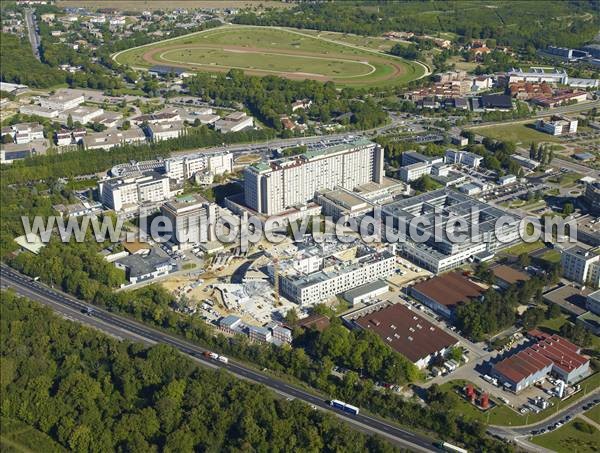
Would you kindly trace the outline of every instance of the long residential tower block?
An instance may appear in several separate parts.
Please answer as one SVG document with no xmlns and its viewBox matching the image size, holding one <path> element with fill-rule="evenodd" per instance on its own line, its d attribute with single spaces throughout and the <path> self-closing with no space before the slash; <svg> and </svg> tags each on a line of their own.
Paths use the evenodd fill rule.
<svg viewBox="0 0 600 453">
<path fill-rule="evenodd" d="M 244 197 L 246 206 L 260 213 L 270 215 L 280 213 L 289 208 L 306 203 L 312 199 L 319 190 L 332 189 L 337 186 L 351 190 L 360 185 L 370 182 L 382 183 L 384 175 L 383 162 L 383 149 L 375 143 L 364 139 L 358 139 L 353 141 L 314 151 L 309 151 L 294 157 L 276 161 L 259 163 L 248 167 L 245 171 Z"/>
</svg>

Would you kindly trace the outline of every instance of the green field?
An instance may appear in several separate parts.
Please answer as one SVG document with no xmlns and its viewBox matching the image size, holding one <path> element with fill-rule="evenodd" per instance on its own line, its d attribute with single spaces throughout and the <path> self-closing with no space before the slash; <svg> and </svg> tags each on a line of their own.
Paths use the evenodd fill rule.
<svg viewBox="0 0 600 453">
<path fill-rule="evenodd" d="M 508 123 L 510 124 L 505 124 L 490 126 L 482 126 L 469 129 L 474 133 L 497 140 L 510 141 L 527 145 L 532 142 L 538 143 L 545 142 L 558 142 L 560 139 L 549 134 L 537 131 L 533 127 L 533 123 Z"/>
<path fill-rule="evenodd" d="M 407 61 L 343 40 L 334 40 L 329 34 L 325 37 L 316 34 L 293 29 L 241 26 L 224 26 L 119 52 L 112 56 L 116 62 L 144 69 L 156 65 L 181 67 L 193 71 L 227 71 L 233 68 L 240 69 L 250 75 L 276 75 L 292 79 L 311 79 L 323 81 L 332 81 L 339 85 L 360 87 L 396 85 L 403 84 L 420 77 L 425 73 L 425 68 L 417 63 Z"/>
<path fill-rule="evenodd" d="M 456 395 L 456 405 L 455 410 L 470 419 L 474 419 L 491 425 L 504 426 L 520 426 L 528 424 L 536 423 L 543 420 L 562 408 L 572 404 L 589 393 L 600 385 L 600 373 L 596 373 L 580 382 L 582 386 L 582 391 L 563 401 L 559 401 L 556 397 L 549 400 L 555 405 L 536 414 L 521 415 L 492 396 L 492 400 L 498 405 L 486 412 L 484 412 L 478 409 L 464 399 L 456 394 L 456 390 L 463 391 L 461 390 L 467 383 L 467 381 L 461 380 L 453 380 L 440 385 L 440 389 Z"/>
<path fill-rule="evenodd" d="M 600 431 L 579 419 L 575 419 L 556 430 L 543 435 L 531 437 L 531 442 L 559 453 L 566 452 L 576 452 L 580 453 L 591 452 L 597 452 L 600 444 Z M 581 426 L 585 425 L 585 430 L 577 428 L 578 424 Z"/>
<path fill-rule="evenodd" d="M 37 452 L 58 453 L 66 451 L 63 447 L 52 440 L 49 436 L 22 422 L 13 419 L 2 417 L 0 420 L 0 452 L 23 453 Z"/>
</svg>

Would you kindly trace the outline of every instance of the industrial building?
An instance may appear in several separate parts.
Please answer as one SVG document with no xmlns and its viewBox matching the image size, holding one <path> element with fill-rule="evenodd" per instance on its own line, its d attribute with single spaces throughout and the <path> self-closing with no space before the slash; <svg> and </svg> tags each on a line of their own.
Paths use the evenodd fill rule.
<svg viewBox="0 0 600 453">
<path fill-rule="evenodd" d="M 291 158 L 251 165 L 244 171 L 244 202 L 247 207 L 259 213 L 271 215 L 280 213 L 296 206 L 305 204 L 314 198 L 316 192 L 339 187 L 351 190 L 358 186 L 371 182 L 382 183 L 384 174 L 383 165 L 383 148 L 372 142 L 361 138 L 351 142 L 305 153 Z"/>
<path fill-rule="evenodd" d="M 348 314 L 343 317 L 344 322 L 351 328 L 358 328 L 371 331 L 380 337 L 383 342 L 408 359 L 421 369 L 429 365 L 435 358 L 443 357 L 448 349 L 458 345 L 458 340 L 431 323 L 401 303 L 393 304 L 386 302 L 381 302 Z"/>
<path fill-rule="evenodd" d="M 589 371 L 589 359 L 580 354 L 580 348 L 567 340 L 557 335 L 551 335 L 538 331 L 531 331 L 528 335 L 535 340 L 534 344 L 500 361 L 492 366 L 492 374 L 498 378 L 504 383 L 504 387 L 518 393 L 533 384 L 552 374 L 567 383 L 574 383 L 586 376 Z"/>
<path fill-rule="evenodd" d="M 520 218 L 454 190 L 448 189 L 441 189 L 387 204 L 382 207 L 382 215 L 385 220 L 385 230 L 386 238 L 395 235 L 400 237 L 399 250 L 401 254 L 417 264 L 435 273 L 440 273 L 460 266 L 468 261 L 472 261 L 482 254 L 491 254 L 519 240 Z M 467 227 L 466 231 L 455 231 L 453 227 L 459 218 Z M 411 227 L 421 240 L 418 244 L 408 237 Z M 449 230 L 462 237 L 450 237 Z"/>
<path fill-rule="evenodd" d="M 479 299 L 486 289 L 476 284 L 458 272 L 450 272 L 427 280 L 416 284 L 410 288 L 410 294 L 412 297 L 425 305 L 435 312 L 442 315 L 447 318 L 452 318 L 456 307 L 460 304 L 470 303 L 474 299 Z"/>
</svg>

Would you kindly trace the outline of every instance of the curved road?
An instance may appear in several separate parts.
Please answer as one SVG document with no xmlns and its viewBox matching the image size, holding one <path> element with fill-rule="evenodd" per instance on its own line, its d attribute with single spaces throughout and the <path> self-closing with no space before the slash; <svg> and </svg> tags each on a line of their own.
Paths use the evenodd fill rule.
<svg viewBox="0 0 600 453">
<path fill-rule="evenodd" d="M 301 400 L 322 410 L 327 410 L 350 424 L 355 428 L 366 433 L 381 435 L 401 447 L 423 452 L 438 451 L 433 445 L 433 439 L 407 431 L 386 421 L 363 414 L 352 416 L 335 411 L 322 398 L 276 378 L 261 373 L 241 363 L 230 360 L 227 365 L 204 357 L 205 349 L 186 341 L 127 318 L 112 313 L 81 301 L 23 275 L 2 264 L 0 268 L 0 280 L 3 288 L 10 287 L 17 293 L 48 306 L 70 319 L 96 328 L 115 337 L 151 344 L 161 343 L 170 345 L 204 365 L 213 368 L 222 368 L 241 378 L 261 384 L 280 394 Z M 92 316 L 84 314 L 85 308 L 93 308 Z"/>
</svg>

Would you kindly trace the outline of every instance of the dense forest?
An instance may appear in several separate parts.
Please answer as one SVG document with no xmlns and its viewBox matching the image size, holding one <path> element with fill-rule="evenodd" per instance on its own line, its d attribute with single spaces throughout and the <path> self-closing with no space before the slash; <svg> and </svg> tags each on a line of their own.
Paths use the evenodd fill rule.
<svg viewBox="0 0 600 453">
<path fill-rule="evenodd" d="M 547 0 L 534 2 L 524 1 L 420 1 L 413 0 L 400 2 L 343 2 L 303 3 L 291 9 L 273 9 L 260 15 L 248 11 L 235 17 L 235 23 L 255 25 L 273 25 L 333 31 L 363 35 L 380 35 L 389 31 L 409 31 L 419 34 L 454 33 L 465 39 L 495 39 L 497 44 L 521 48 L 531 44 L 538 48 L 545 48 L 548 44 L 576 47 L 590 41 L 596 34 L 600 26 L 597 1 L 557 1 Z"/>
<path fill-rule="evenodd" d="M 283 129 L 280 119 L 281 114 L 291 114 L 291 103 L 300 99 L 309 99 L 314 103 L 306 114 L 307 118 L 327 123 L 336 117 L 347 113 L 351 114 L 348 123 L 358 129 L 366 129 L 378 126 L 385 122 L 387 115 L 381 108 L 369 98 L 359 99 L 363 91 L 349 88 L 339 91 L 332 82 L 324 83 L 311 80 L 296 81 L 274 76 L 257 77 L 245 75 L 241 70 L 234 69 L 225 74 L 200 73 L 186 81 L 190 94 L 200 97 L 206 101 L 214 100 L 217 105 L 241 102 L 257 117 L 269 126 L 279 131 Z"/>
<path fill-rule="evenodd" d="M 289 402 L 275 397 L 263 387 L 236 379 L 225 372 L 200 369 L 190 360 L 164 345 L 147 348 L 139 344 L 117 341 L 93 330 L 55 316 L 49 309 L 4 291 L 0 324 L 2 367 L 0 411 L 3 417 L 20 420 L 44 433 L 69 450 L 78 452 L 135 451 L 143 452 L 162 451 L 182 452 L 201 451 L 358 451 L 390 452 L 396 449 L 379 438 L 370 437 L 353 430 L 332 416 L 300 402 Z"/>
<path fill-rule="evenodd" d="M 65 72 L 38 61 L 34 56 L 27 38 L 20 39 L 14 35 L 6 33 L 0 33 L 0 54 L 6 56 L 10 55 L 10 58 L 3 58 L 0 67 L 0 77 L 2 81 L 14 83 L 23 84 L 34 87 L 45 88 L 60 84 L 65 83 L 66 79 L 66 74 Z"/>
</svg>

